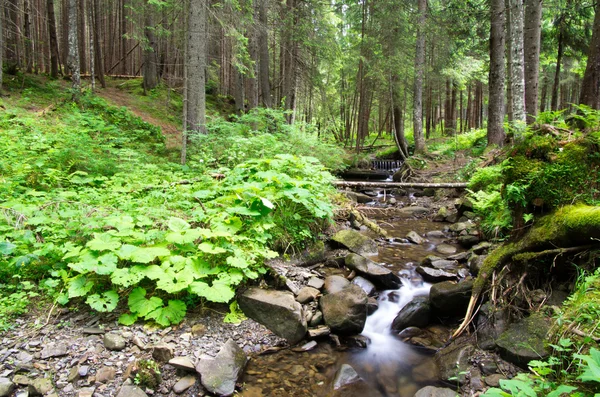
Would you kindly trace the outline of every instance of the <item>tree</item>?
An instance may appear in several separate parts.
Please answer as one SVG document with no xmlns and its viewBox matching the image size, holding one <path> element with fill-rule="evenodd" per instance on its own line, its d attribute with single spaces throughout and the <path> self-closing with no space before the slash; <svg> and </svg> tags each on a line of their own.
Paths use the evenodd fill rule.
<svg viewBox="0 0 600 397">
<path fill-rule="evenodd" d="M 487 131 L 488 145 L 495 145 L 502 146 L 505 138 L 505 134 L 503 126 L 504 112 L 504 101 L 505 61 L 504 57 L 505 37 L 504 31 L 505 23 L 505 8 L 503 0 L 491 0 L 490 56 L 489 89 L 489 111 Z"/>
<path fill-rule="evenodd" d="M 59 73 L 59 53 L 57 35 L 56 27 L 56 23 L 54 5 L 54 0 L 47 0 L 46 4 L 47 8 L 47 16 L 48 30 L 50 50 L 50 56 L 51 70 L 50 74 L 52 78 L 57 78 Z"/>
<path fill-rule="evenodd" d="M 205 90 L 206 48 L 206 0 L 190 0 L 188 13 L 187 34 L 187 50 L 185 67 L 187 75 L 186 83 L 187 100 L 185 105 L 186 109 L 185 113 L 186 117 L 185 122 L 186 130 L 193 134 L 202 133 L 206 133 L 205 120 L 206 97 Z"/>
<path fill-rule="evenodd" d="M 69 0 L 68 17 L 68 54 L 67 65 L 71 74 L 72 88 L 77 91 L 79 91 L 81 86 L 80 77 L 79 53 L 77 23 L 77 4 L 76 0 Z"/>
<path fill-rule="evenodd" d="M 512 103 L 513 121 L 519 123 L 525 123 L 526 119 L 525 114 L 525 89 L 524 66 L 524 42 L 523 38 L 524 20 L 524 7 L 523 0 L 509 0 L 510 8 L 510 20 L 511 64 L 511 74 L 509 77 L 511 86 L 512 98 Z"/>
<path fill-rule="evenodd" d="M 144 11 L 144 30 L 146 42 L 144 48 L 144 63 L 143 84 L 144 90 L 150 90 L 155 88 L 158 84 L 157 54 L 155 29 L 153 15 L 153 11 L 151 8 L 151 4 L 149 1 Z"/>
<path fill-rule="evenodd" d="M 416 44 L 415 63 L 414 93 L 413 104 L 413 119 L 414 131 L 415 153 L 424 153 L 426 149 L 423 133 L 422 100 L 423 86 L 423 78 L 425 59 L 425 34 L 424 29 L 426 21 L 427 4 L 427 0 L 419 0 L 418 3 L 417 34 Z"/>
<path fill-rule="evenodd" d="M 525 62 L 525 102 L 526 120 L 528 124 L 534 123 L 538 110 L 538 85 L 540 61 L 539 63 L 540 51 L 541 29 L 542 6 L 543 0 L 525 0 L 524 46 Z"/>
<path fill-rule="evenodd" d="M 600 109 L 600 2 L 597 2 L 595 8 L 595 13 L 592 38 L 588 54 L 588 60 L 582 84 L 580 99 L 580 103 L 591 107 L 595 109 Z"/>
<path fill-rule="evenodd" d="M 3 20 L 2 16 L 4 13 L 4 0 L 0 0 L 0 95 L 2 94 L 3 88 L 2 90 L 3 72 L 3 64 L 4 44 L 3 24 Z"/>
<path fill-rule="evenodd" d="M 267 15 L 267 0 L 258 0 L 258 20 L 259 18 L 258 35 L 259 68 L 260 96 L 262 100 L 262 105 L 265 107 L 272 107 L 270 80 L 269 79 L 269 57 Z"/>
</svg>

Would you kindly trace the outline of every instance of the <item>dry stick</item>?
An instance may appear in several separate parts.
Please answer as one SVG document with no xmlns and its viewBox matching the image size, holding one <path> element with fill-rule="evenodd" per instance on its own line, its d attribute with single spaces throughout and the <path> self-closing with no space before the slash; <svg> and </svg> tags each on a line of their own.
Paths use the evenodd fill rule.
<svg viewBox="0 0 600 397">
<path fill-rule="evenodd" d="M 337 180 L 332 182 L 336 187 L 346 187 L 379 188 L 389 189 L 398 188 L 452 188 L 463 189 L 467 187 L 467 183 L 439 183 L 395 182 L 368 182 L 346 181 Z"/>
</svg>

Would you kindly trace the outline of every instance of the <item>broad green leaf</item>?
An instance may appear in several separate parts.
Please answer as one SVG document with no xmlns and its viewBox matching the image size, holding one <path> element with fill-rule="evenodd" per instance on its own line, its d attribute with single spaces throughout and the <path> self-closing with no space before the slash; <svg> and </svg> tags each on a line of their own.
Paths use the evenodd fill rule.
<svg viewBox="0 0 600 397">
<path fill-rule="evenodd" d="M 236 206 L 234 207 L 230 207 L 226 209 L 227 212 L 231 214 L 236 214 L 241 215 L 252 216 L 256 217 L 261 215 L 262 214 L 258 211 L 253 210 L 247 207 L 240 206 Z"/>
<path fill-rule="evenodd" d="M 230 301 L 235 296 L 235 292 L 230 285 L 216 281 L 214 282 L 212 286 L 208 286 L 208 284 L 200 281 L 195 282 L 191 283 L 189 288 L 190 292 L 203 297 L 212 302 L 226 303 Z"/>
<path fill-rule="evenodd" d="M 132 273 L 139 273 L 148 278 L 152 280 L 157 280 L 165 276 L 165 272 L 160 266 L 156 265 L 142 266 L 144 265 L 137 265 L 130 269 Z"/>
<path fill-rule="evenodd" d="M 561 397 L 561 395 L 565 394 L 570 395 L 571 392 L 577 390 L 577 387 L 575 387 L 564 385 L 559 385 L 556 389 L 548 394 L 547 397 Z"/>
<path fill-rule="evenodd" d="M 113 311 L 116 307 L 119 299 L 117 292 L 112 290 L 102 293 L 102 295 L 96 294 L 91 295 L 86 299 L 86 303 L 93 309 L 99 312 L 109 312 Z"/>
<path fill-rule="evenodd" d="M 266 207 L 270 209 L 274 209 L 275 207 L 275 205 L 269 200 L 263 197 L 261 197 L 262 204 Z"/>
<path fill-rule="evenodd" d="M 167 249 L 162 247 L 138 247 L 138 249 L 132 252 L 130 257 L 133 262 L 143 263 L 147 263 L 151 262 L 158 257 L 162 257 L 169 256 L 171 252 Z"/>
<path fill-rule="evenodd" d="M 137 321 L 138 317 L 139 316 L 135 313 L 124 313 L 119 317 L 118 322 L 123 325 L 127 326 L 131 326 L 132 325 Z"/>
<path fill-rule="evenodd" d="M 139 273 L 132 272 L 130 268 L 119 268 L 114 271 L 111 275 L 111 282 L 116 285 L 127 287 L 132 286 L 137 284 L 145 277 L 143 273 Z"/>
<path fill-rule="evenodd" d="M 226 250 L 220 247 L 219 247 L 212 243 L 208 242 L 202 242 L 198 247 L 199 250 L 206 253 L 211 254 L 219 254 L 227 252 Z"/>
<path fill-rule="evenodd" d="M 192 243 L 199 238 L 204 236 L 205 232 L 203 231 L 208 229 L 189 229 L 182 232 L 171 232 L 166 235 L 166 240 L 172 243 L 179 244 L 187 244 Z"/>
<path fill-rule="evenodd" d="M 118 249 L 121 245 L 121 242 L 116 239 L 112 236 L 106 233 L 96 234 L 95 238 L 87 243 L 86 246 L 93 250 L 98 251 L 103 251 L 107 250 L 114 251 Z"/>
<path fill-rule="evenodd" d="M 0 241 L 0 254 L 5 255 L 11 255 L 15 250 L 17 246 L 14 244 L 10 242 L 6 241 L 2 241 L 1 243 Z"/>
<path fill-rule="evenodd" d="M 120 259 L 127 260 L 131 260 L 131 257 L 134 252 L 138 249 L 138 247 L 133 245 L 127 244 L 123 244 L 116 252 L 116 253 Z"/>
<path fill-rule="evenodd" d="M 181 322 L 185 316 L 187 308 L 184 302 L 177 300 L 169 300 L 167 307 L 160 307 L 156 309 L 147 315 L 146 318 L 150 319 L 154 319 L 159 325 L 166 327 L 172 324 L 177 324 Z"/>
<path fill-rule="evenodd" d="M 244 258 L 240 256 L 236 255 L 237 256 L 231 256 L 227 257 L 226 261 L 230 266 L 242 269 L 248 267 L 249 265 L 248 261 Z"/>
<path fill-rule="evenodd" d="M 94 286 L 94 282 L 88 280 L 85 275 L 79 275 L 69 281 L 68 291 L 68 295 L 69 299 L 77 297 L 85 296 Z"/>
<path fill-rule="evenodd" d="M 167 225 L 169 229 L 173 232 L 182 232 L 188 229 L 191 227 L 189 223 L 182 219 L 181 218 L 171 217 L 168 222 Z"/>
<path fill-rule="evenodd" d="M 131 312 L 143 317 L 147 315 L 151 312 L 155 310 L 163 305 L 162 299 L 155 297 L 148 299 L 145 298 L 146 290 L 140 287 L 136 287 L 130 294 L 128 300 L 128 305 Z"/>
</svg>

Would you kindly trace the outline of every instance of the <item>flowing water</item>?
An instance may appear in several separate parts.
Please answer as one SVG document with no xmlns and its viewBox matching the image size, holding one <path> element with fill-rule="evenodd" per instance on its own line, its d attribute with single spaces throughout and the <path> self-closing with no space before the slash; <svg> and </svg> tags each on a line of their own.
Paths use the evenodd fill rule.
<svg viewBox="0 0 600 397">
<path fill-rule="evenodd" d="M 434 253 L 435 247 L 444 241 L 444 236 L 428 237 L 428 242 L 421 245 L 410 244 L 404 238 L 409 231 L 415 231 L 421 235 L 433 230 L 439 230 L 441 225 L 424 219 L 420 220 L 403 217 L 393 211 L 375 208 L 367 215 L 375 220 L 387 230 L 390 237 L 386 243 L 380 246 L 379 255 L 371 258 L 396 272 L 401 277 L 402 285 L 398 290 L 379 291 L 379 308 L 368 317 L 362 335 L 370 340 L 366 349 L 355 348 L 342 351 L 334 349 L 329 343 L 321 343 L 313 352 L 297 353 L 287 350 L 271 355 L 258 357 L 250 362 L 245 379 L 246 386 L 242 395 L 247 397 L 264 396 L 307 396 L 413 397 L 417 390 L 428 385 L 439 385 L 437 370 L 430 353 L 401 341 L 391 330 L 391 323 L 401 308 L 417 296 L 429 294 L 430 284 L 424 282 L 414 270 L 417 264 L 426 256 Z M 332 384 L 335 374 L 342 364 L 350 364 L 364 381 L 333 391 Z"/>
</svg>

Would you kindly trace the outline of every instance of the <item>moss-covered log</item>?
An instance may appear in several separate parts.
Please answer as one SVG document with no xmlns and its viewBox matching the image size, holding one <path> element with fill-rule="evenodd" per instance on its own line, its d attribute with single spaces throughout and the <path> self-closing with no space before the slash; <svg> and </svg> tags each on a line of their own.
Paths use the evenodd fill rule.
<svg viewBox="0 0 600 397">
<path fill-rule="evenodd" d="M 475 281 L 468 309 L 465 318 L 453 335 L 453 338 L 458 336 L 464 331 L 471 321 L 476 303 L 487 285 L 489 279 L 493 273 L 507 263 L 512 262 L 522 262 L 528 258 L 534 258 L 544 254 L 549 250 L 557 250 L 564 249 L 568 251 L 575 247 L 600 245 L 600 207 L 577 205 L 575 206 L 565 206 L 554 213 L 541 218 L 520 240 L 505 243 L 490 253 L 485 260 Z"/>
</svg>

